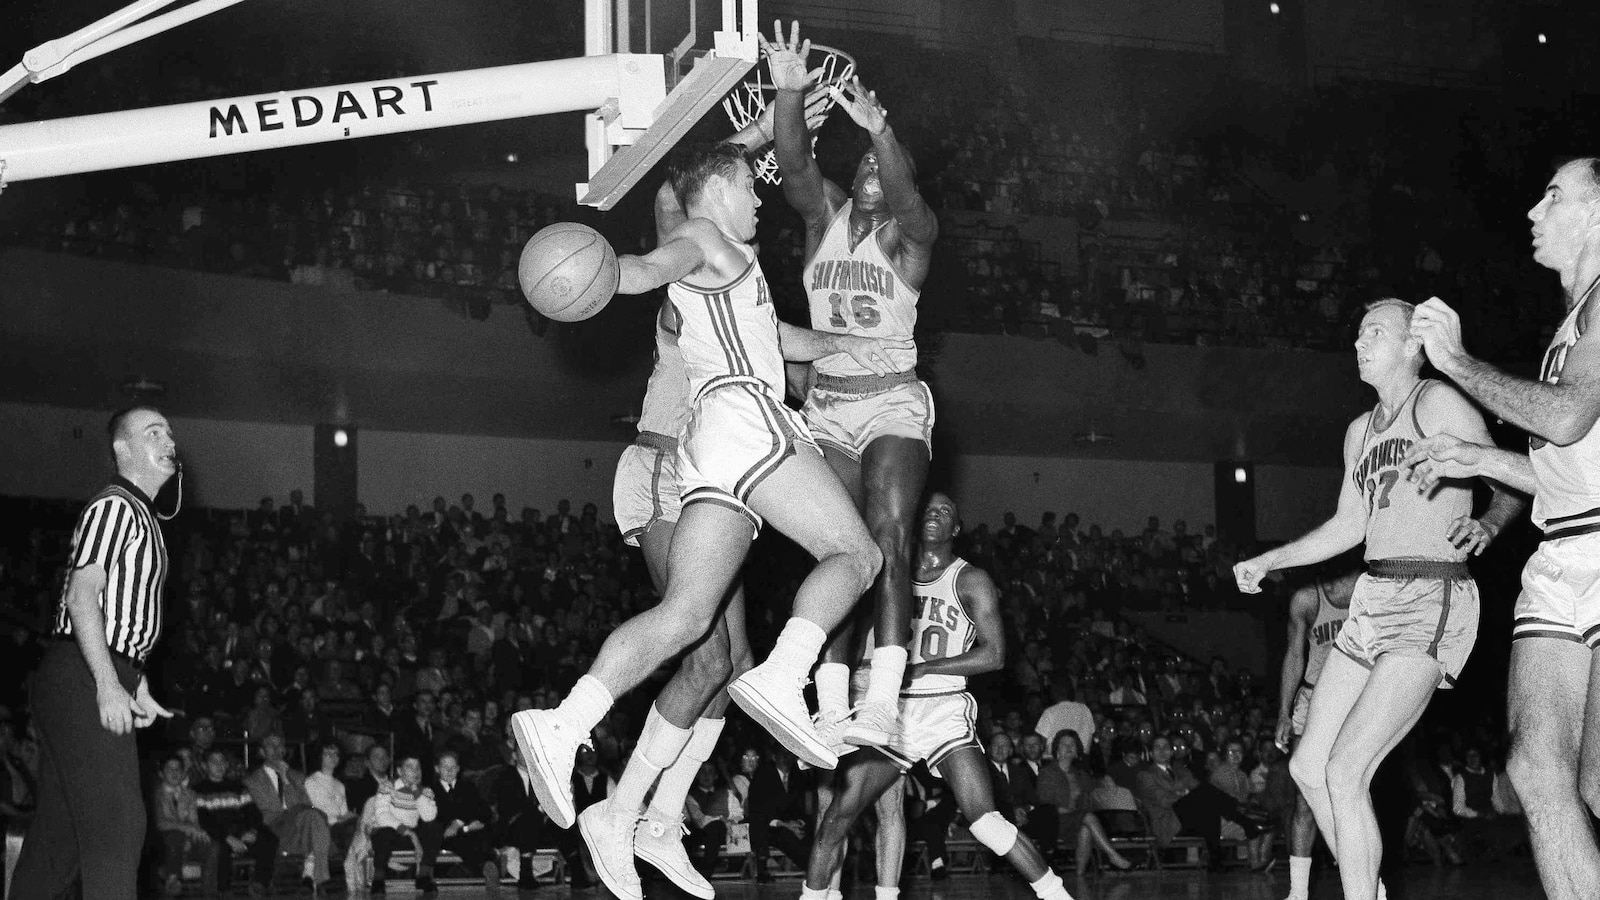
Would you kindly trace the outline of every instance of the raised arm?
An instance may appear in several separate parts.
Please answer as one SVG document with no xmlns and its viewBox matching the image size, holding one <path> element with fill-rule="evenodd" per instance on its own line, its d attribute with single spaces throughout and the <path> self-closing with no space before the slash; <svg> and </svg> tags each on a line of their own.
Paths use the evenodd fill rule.
<svg viewBox="0 0 1600 900">
<path fill-rule="evenodd" d="M 774 39 L 770 44 L 763 35 L 760 39 L 777 93 L 775 100 L 774 135 L 775 153 L 783 183 L 784 196 L 808 224 L 826 220 L 832 211 L 827 182 L 813 157 L 809 133 L 806 128 L 806 90 L 815 73 L 806 70 L 811 41 L 799 40 L 799 22 L 791 22 L 790 37 L 785 41 L 780 22 L 774 24 Z"/>
<path fill-rule="evenodd" d="M 1594 334 L 1600 321 L 1592 304 L 1580 314 L 1581 335 L 1567 352 L 1556 384 L 1513 376 L 1467 354 L 1462 343 L 1459 315 L 1436 296 L 1416 307 L 1410 332 L 1424 343 L 1431 363 L 1492 413 L 1559 447 L 1573 443 L 1588 433 L 1600 417 L 1600 338 Z"/>
<path fill-rule="evenodd" d="M 908 150 L 897 139 L 887 120 L 888 113 L 881 105 L 875 93 L 864 88 L 858 77 L 847 84 L 832 88 L 832 92 L 841 107 L 871 137 L 878 168 L 878 176 L 885 202 L 900 228 L 900 237 L 908 244 L 907 251 L 929 253 L 937 234 L 937 220 L 932 210 L 916 189 L 913 162 Z"/>
<path fill-rule="evenodd" d="M 1333 516 L 1315 529 L 1294 541 L 1236 565 L 1234 569 L 1238 587 L 1243 593 L 1260 593 L 1260 580 L 1270 571 L 1321 562 L 1362 543 L 1365 537 L 1366 513 L 1365 502 L 1350 476 L 1356 464 L 1367 419 L 1365 414 L 1351 423 L 1345 436 L 1344 457 L 1345 465 L 1337 507 Z"/>
<path fill-rule="evenodd" d="M 974 645 L 963 653 L 914 664 L 907 669 L 907 678 L 933 674 L 972 676 L 999 670 L 1005 663 L 1005 630 L 1001 615 L 997 589 L 988 573 L 969 565 L 962 570 L 957 579 L 956 590 L 973 621 L 975 633 Z"/>
<path fill-rule="evenodd" d="M 780 347 L 786 362 L 808 362 L 838 353 L 844 353 L 879 376 L 888 375 L 895 371 L 889 360 L 887 351 L 893 349 L 911 349 L 914 345 L 912 341 L 872 338 L 818 331 L 798 327 L 779 321 Z"/>
</svg>

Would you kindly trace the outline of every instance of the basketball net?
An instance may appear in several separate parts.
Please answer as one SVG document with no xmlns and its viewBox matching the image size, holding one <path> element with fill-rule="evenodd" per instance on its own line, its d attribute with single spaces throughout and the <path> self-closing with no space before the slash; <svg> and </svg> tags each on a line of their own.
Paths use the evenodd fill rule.
<svg viewBox="0 0 1600 900">
<path fill-rule="evenodd" d="M 758 119 L 765 110 L 771 97 L 776 96 L 776 90 L 757 68 L 755 79 L 744 82 L 721 102 L 724 111 L 736 129 L 743 129 Z M 843 51 L 813 43 L 811 50 L 813 54 L 822 53 L 820 80 L 807 92 L 823 91 L 817 128 L 837 104 L 828 88 L 844 84 L 854 75 L 856 64 L 854 58 Z M 774 149 L 770 147 L 753 161 L 755 175 L 769 184 L 780 184 L 781 180 Z M 812 143 L 814 151 L 816 129 L 812 129 Z M 807 109 L 808 123 L 812 116 L 812 110 Z"/>
</svg>

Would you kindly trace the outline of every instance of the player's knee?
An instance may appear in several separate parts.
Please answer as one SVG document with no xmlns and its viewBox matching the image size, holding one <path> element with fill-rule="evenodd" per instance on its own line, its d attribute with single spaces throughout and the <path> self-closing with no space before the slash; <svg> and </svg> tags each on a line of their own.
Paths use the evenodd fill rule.
<svg viewBox="0 0 1600 900">
<path fill-rule="evenodd" d="M 1324 770 L 1326 789 L 1329 796 L 1338 797 L 1355 795 L 1364 796 L 1368 793 L 1367 774 L 1368 764 L 1364 761 L 1350 758 L 1351 754 L 1340 754 L 1335 747 L 1335 752 L 1331 754 Z"/>
<path fill-rule="evenodd" d="M 842 846 L 848 838 L 849 832 L 857 816 L 842 808 L 844 804 L 840 803 L 837 797 L 819 823 L 816 836 L 816 843 L 820 846 Z"/>
<path fill-rule="evenodd" d="M 1511 750 L 1507 760 L 1507 774 L 1518 796 L 1525 801 L 1545 796 L 1557 785 L 1570 783 L 1570 773 L 1555 753 L 1532 746 L 1514 731 Z M 1580 786 L 1587 802 L 1590 796 L 1585 783 L 1595 776 L 1585 772 L 1580 774 Z"/>
<path fill-rule="evenodd" d="M 997 811 L 990 811 L 972 822 L 970 829 L 973 838 L 998 856 L 1004 856 L 1009 853 L 1016 843 L 1018 835 L 1018 828 Z"/>
<path fill-rule="evenodd" d="M 714 631 L 684 662 L 684 670 L 686 675 L 699 691 L 709 693 L 728 683 L 733 673 L 733 664 L 729 656 L 726 639 L 720 639 L 720 632 Z"/>
<path fill-rule="evenodd" d="M 1289 770 L 1292 778 L 1302 793 L 1317 792 L 1327 792 L 1328 776 L 1323 760 L 1314 760 L 1309 754 L 1298 754 L 1290 758 Z"/>
<path fill-rule="evenodd" d="M 657 617 L 658 621 L 652 629 L 653 641 L 670 655 L 676 655 L 707 634 L 707 624 L 693 616 L 671 611 Z"/>
<path fill-rule="evenodd" d="M 875 542 L 887 561 L 899 560 L 905 562 L 909 562 L 912 550 L 913 538 L 913 528 L 909 523 L 897 517 L 886 517 L 872 525 L 871 532 Z"/>
</svg>

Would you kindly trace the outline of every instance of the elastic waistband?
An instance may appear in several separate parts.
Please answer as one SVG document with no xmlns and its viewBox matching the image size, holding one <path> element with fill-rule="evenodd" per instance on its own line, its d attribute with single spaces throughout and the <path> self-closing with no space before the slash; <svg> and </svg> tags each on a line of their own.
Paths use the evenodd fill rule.
<svg viewBox="0 0 1600 900">
<path fill-rule="evenodd" d="M 914 369 L 882 376 L 872 375 L 861 375 L 843 376 L 818 374 L 812 389 L 836 393 L 868 395 L 882 392 L 904 384 L 916 382 L 918 378 Z"/>
<path fill-rule="evenodd" d="M 1546 542 L 1564 538 L 1580 536 L 1600 532 L 1600 522 L 1566 528 L 1561 528 L 1545 533 L 1540 540 Z"/>
<path fill-rule="evenodd" d="M 140 673 L 145 670 L 145 663 L 141 660 L 137 660 L 127 654 L 108 647 L 108 651 L 114 663 L 121 663 Z M 55 639 L 58 643 L 70 646 L 81 653 L 81 648 L 74 636 L 69 635 L 55 634 Z"/>
<path fill-rule="evenodd" d="M 639 431 L 633 443 L 638 446 L 654 449 L 666 452 L 676 452 L 678 443 L 676 439 L 662 434 L 650 431 Z"/>
<path fill-rule="evenodd" d="M 1463 579 L 1471 576 L 1466 563 L 1435 560 L 1398 558 L 1369 560 L 1367 564 L 1367 573 L 1378 578 L 1394 578 L 1417 577 L 1441 579 Z"/>
<path fill-rule="evenodd" d="M 752 375 L 725 375 L 710 379 L 696 392 L 695 399 L 697 401 L 713 391 L 727 387 L 746 385 L 770 393 L 772 389 L 764 380 Z"/>
</svg>

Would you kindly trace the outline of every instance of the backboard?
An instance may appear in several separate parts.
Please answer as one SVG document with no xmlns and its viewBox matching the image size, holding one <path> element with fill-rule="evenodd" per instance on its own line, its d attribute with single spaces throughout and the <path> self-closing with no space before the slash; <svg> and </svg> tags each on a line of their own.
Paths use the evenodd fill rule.
<svg viewBox="0 0 1600 900">
<path fill-rule="evenodd" d="M 666 97 L 651 105 L 653 80 L 628 95 L 588 116 L 585 131 L 590 179 L 576 186 L 579 202 L 605 210 L 615 205 L 695 124 L 740 82 L 760 58 L 756 35 L 760 27 L 758 0 L 585 0 L 585 55 L 638 52 L 659 58 Z M 654 115 L 647 127 L 639 128 L 638 112 L 650 104 Z"/>
</svg>

